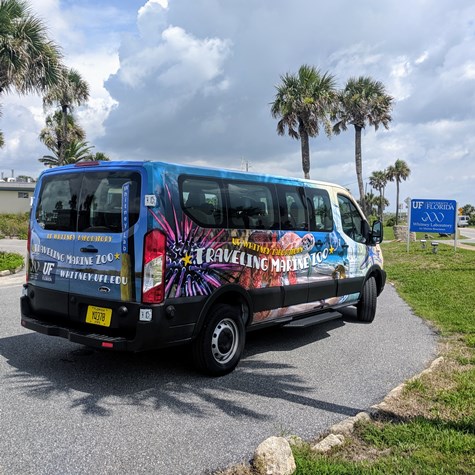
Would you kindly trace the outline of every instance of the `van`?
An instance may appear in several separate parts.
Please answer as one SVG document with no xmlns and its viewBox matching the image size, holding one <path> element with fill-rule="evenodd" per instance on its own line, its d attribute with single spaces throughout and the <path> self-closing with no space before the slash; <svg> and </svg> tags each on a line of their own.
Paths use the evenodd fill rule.
<svg viewBox="0 0 475 475">
<path fill-rule="evenodd" d="M 377 221 L 370 227 L 358 205 L 346 189 L 337 185 L 314 181 L 157 162 L 130 162 L 87 162 L 45 170 L 40 177 L 35 190 L 29 231 L 27 276 L 21 299 L 21 322 L 24 327 L 44 334 L 68 339 L 76 343 L 109 350 L 140 351 L 190 343 L 194 362 L 201 371 L 211 375 L 223 375 L 233 370 L 241 358 L 247 331 L 274 325 L 306 326 L 340 317 L 337 309 L 353 305 L 357 320 L 370 323 L 375 317 L 377 298 L 384 288 L 386 276 L 379 244 L 383 239 L 381 222 Z"/>
<path fill-rule="evenodd" d="M 461 215 L 462 216 L 458 216 L 458 227 L 463 227 L 468 226 L 470 217 L 469 216 Z"/>
</svg>

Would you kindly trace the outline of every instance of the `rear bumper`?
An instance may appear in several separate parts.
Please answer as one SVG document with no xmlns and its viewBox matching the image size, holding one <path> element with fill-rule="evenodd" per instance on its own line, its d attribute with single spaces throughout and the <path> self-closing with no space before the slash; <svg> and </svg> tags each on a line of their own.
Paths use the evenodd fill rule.
<svg viewBox="0 0 475 475">
<path fill-rule="evenodd" d="M 152 321 L 139 321 L 138 315 L 135 323 L 133 332 L 128 331 L 128 336 L 121 336 L 119 331 L 113 336 L 104 333 L 100 326 L 96 326 L 74 323 L 69 323 L 65 317 L 64 324 L 58 316 L 52 319 L 37 315 L 33 311 L 29 301 L 29 297 L 24 295 L 20 298 L 21 306 L 21 325 L 25 328 L 50 336 L 54 336 L 66 339 L 72 342 L 91 347 L 130 352 L 136 352 L 161 348 L 182 344 L 191 341 L 195 328 L 196 323 L 187 319 L 180 318 L 181 312 L 173 318 L 168 317 L 163 306 L 159 305 L 152 307 Z"/>
<path fill-rule="evenodd" d="M 22 315 L 21 320 L 21 325 L 25 328 L 50 336 L 55 336 L 67 339 L 72 342 L 92 347 L 111 349 L 119 351 L 139 351 L 144 349 L 137 338 L 131 340 L 121 337 L 112 337 L 105 335 L 89 333 L 70 329 L 53 324 L 38 320 L 34 318 Z"/>
</svg>

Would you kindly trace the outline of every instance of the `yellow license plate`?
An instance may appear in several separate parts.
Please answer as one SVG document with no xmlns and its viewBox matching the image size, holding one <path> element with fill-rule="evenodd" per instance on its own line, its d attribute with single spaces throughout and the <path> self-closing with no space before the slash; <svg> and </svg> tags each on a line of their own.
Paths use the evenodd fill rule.
<svg viewBox="0 0 475 475">
<path fill-rule="evenodd" d="M 112 309 L 94 306 L 89 305 L 86 316 L 86 322 L 97 325 L 108 327 L 110 326 L 112 313 Z"/>
</svg>

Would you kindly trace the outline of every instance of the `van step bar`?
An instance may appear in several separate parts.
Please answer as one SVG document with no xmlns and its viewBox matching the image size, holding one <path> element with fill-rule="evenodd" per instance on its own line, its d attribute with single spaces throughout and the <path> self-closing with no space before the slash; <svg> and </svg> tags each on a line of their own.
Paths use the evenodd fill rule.
<svg viewBox="0 0 475 475">
<path fill-rule="evenodd" d="M 311 326 L 329 321 L 335 319 L 341 318 L 342 314 L 333 310 L 332 312 L 328 312 L 311 316 L 293 321 L 287 324 L 283 325 L 283 327 L 298 328 L 305 328 Z"/>
</svg>

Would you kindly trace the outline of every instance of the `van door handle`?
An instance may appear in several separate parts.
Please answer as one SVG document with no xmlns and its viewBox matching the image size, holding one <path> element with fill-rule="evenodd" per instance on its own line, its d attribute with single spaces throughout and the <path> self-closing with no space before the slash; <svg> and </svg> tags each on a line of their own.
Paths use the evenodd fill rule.
<svg viewBox="0 0 475 475">
<path fill-rule="evenodd" d="M 97 253 L 98 251 L 98 249 L 97 249 L 92 246 L 89 246 L 81 248 L 80 249 L 81 252 L 93 253 Z"/>
</svg>

